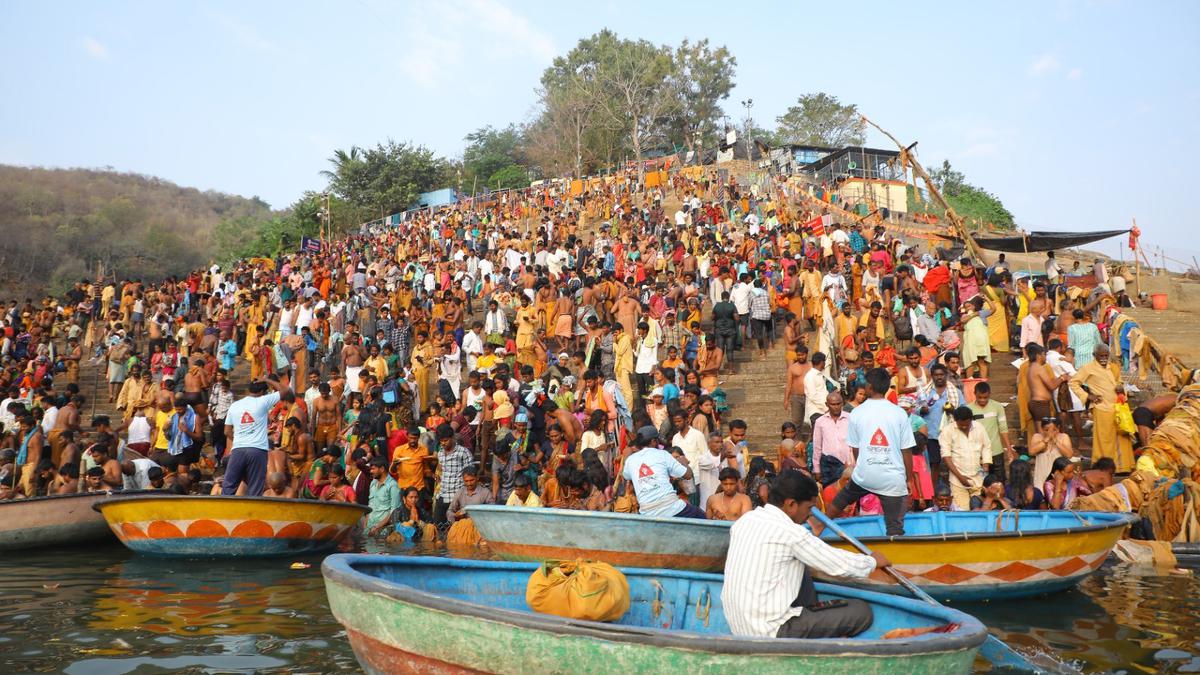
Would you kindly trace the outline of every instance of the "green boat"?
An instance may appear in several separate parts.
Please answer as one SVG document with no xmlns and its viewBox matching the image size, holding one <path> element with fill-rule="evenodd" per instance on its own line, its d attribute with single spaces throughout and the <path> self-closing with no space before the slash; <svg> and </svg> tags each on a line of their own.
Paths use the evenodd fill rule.
<svg viewBox="0 0 1200 675">
<path fill-rule="evenodd" d="M 968 672 L 988 632 L 978 620 L 959 611 L 888 594 L 817 583 L 821 598 L 857 598 L 871 603 L 875 622 L 866 633 L 851 639 L 784 639 L 732 637 L 721 607 L 722 576 L 708 573 L 623 567 L 630 586 L 631 607 L 615 624 L 569 619 L 531 612 L 524 601 L 527 581 L 539 564 L 359 554 L 328 556 L 322 567 L 332 614 L 344 627 L 361 666 L 368 673 L 780 673 L 819 672 L 823 675 L 903 672 L 907 675 Z M 882 639 L 892 629 L 938 626 L 957 623 L 951 631 L 897 639 Z"/>
</svg>

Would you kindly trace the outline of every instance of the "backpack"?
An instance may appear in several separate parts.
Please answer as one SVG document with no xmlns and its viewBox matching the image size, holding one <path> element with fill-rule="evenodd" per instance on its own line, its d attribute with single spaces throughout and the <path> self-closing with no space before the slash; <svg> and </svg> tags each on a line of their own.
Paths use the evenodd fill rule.
<svg viewBox="0 0 1200 675">
<path fill-rule="evenodd" d="M 911 340 L 913 337 L 913 330 L 910 313 L 904 308 L 893 323 L 894 329 L 894 335 L 897 340 Z"/>
<path fill-rule="evenodd" d="M 382 399 L 385 404 L 394 405 L 398 399 L 398 385 L 396 379 L 390 379 L 383 385 L 382 394 Z"/>
</svg>

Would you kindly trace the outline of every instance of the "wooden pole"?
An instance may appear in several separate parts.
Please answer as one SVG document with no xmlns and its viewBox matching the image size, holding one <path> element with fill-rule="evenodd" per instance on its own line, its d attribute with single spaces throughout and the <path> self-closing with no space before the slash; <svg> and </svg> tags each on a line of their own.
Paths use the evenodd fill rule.
<svg viewBox="0 0 1200 675">
<path fill-rule="evenodd" d="M 943 197 L 928 174 L 911 153 L 907 153 L 908 159 L 915 175 L 919 176 L 925 183 L 930 194 L 943 208 L 953 227 L 964 241 L 968 253 L 974 258 L 982 262 L 981 252 L 973 237 L 967 229 L 962 219 Z M 863 115 L 862 120 L 882 133 L 895 143 L 902 151 L 906 147 L 891 134 Z"/>
<path fill-rule="evenodd" d="M 1140 263 L 1137 249 L 1131 252 L 1135 266 L 1135 297 L 1141 297 L 1140 270 Z M 1136 218 L 1132 219 L 1134 229 L 1137 229 Z M 1140 242 L 1137 242 L 1139 249 L 1140 247 Z"/>
</svg>

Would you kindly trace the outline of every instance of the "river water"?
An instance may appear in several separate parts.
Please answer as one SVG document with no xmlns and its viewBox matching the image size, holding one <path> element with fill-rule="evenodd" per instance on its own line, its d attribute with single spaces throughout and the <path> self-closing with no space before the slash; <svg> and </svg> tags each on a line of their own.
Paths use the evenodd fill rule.
<svg viewBox="0 0 1200 675">
<path fill-rule="evenodd" d="M 357 663 L 342 630 L 329 611 L 317 558 L 220 561 L 172 561 L 135 556 L 116 543 L 87 549 L 19 551 L 0 556 L 0 673 L 53 672 L 93 675 L 166 672 L 211 673 L 221 672 L 304 673 L 357 672 Z M 1041 598 L 1001 603 L 962 605 L 1020 651 L 1050 653 L 1086 672 L 1200 672 L 1200 581 L 1192 576 L 1160 575 L 1146 569 L 1109 563 L 1075 590 Z M 310 562 L 308 569 L 291 569 L 292 562 Z M 400 552 L 434 554 L 438 551 L 408 549 Z"/>
</svg>

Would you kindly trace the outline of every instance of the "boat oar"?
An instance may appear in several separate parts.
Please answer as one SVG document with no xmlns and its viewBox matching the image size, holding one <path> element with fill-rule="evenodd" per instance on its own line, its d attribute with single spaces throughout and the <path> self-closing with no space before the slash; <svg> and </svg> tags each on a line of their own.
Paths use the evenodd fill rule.
<svg viewBox="0 0 1200 675">
<path fill-rule="evenodd" d="M 1040 671 L 1009 646 L 994 636 L 989 634 L 981 648 L 981 655 L 995 667 L 1008 670 L 1033 673 Z M 872 551 L 842 528 L 832 518 L 814 508 L 811 514 L 848 543 L 856 548 L 864 555 L 871 555 Z M 919 599 L 936 606 L 943 606 L 939 602 L 893 567 L 889 566 L 884 569 L 904 587 Z"/>
</svg>

